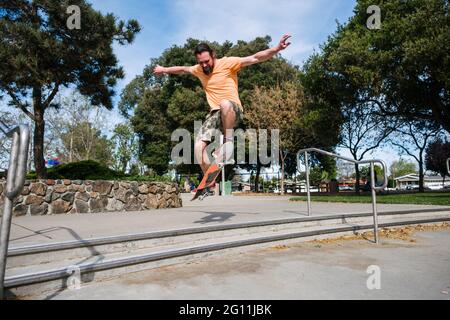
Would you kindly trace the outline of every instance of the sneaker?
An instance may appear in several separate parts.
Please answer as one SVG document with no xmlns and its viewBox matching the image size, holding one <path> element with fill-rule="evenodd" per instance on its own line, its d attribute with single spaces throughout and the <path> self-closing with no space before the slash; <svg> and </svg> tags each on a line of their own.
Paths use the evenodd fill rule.
<svg viewBox="0 0 450 320">
<path fill-rule="evenodd" d="M 210 196 L 215 195 L 208 189 L 210 188 L 205 188 L 207 189 L 204 189 L 202 193 L 199 197 L 199 198 L 197 199 L 202 200 L 207 197 Z"/>
</svg>

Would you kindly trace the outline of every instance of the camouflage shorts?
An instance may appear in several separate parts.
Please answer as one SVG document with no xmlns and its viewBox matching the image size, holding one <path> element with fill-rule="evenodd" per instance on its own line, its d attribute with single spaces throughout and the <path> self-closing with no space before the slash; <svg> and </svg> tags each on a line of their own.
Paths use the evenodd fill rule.
<svg viewBox="0 0 450 320">
<path fill-rule="evenodd" d="M 197 136 L 197 141 L 202 140 L 200 141 L 211 142 L 215 130 L 218 130 L 223 133 L 223 129 L 220 109 L 215 109 L 210 112 L 207 116 L 200 129 Z M 234 129 L 239 126 L 243 119 L 243 112 L 242 107 L 232 101 L 229 101 L 232 103 L 233 109 L 236 115 L 236 119 L 235 123 L 233 127 Z"/>
</svg>

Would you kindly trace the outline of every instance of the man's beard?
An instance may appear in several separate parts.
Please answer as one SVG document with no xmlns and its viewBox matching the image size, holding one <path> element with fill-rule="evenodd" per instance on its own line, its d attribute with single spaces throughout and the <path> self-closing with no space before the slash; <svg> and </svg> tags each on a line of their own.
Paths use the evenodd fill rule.
<svg viewBox="0 0 450 320">
<path fill-rule="evenodd" d="M 209 66 L 202 68 L 205 75 L 210 75 L 212 73 L 214 66 Z"/>
</svg>

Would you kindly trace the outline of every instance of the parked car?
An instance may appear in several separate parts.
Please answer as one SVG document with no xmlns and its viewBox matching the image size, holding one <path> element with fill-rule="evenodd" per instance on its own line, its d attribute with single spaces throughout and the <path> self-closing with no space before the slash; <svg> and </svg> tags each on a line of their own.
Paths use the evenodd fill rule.
<svg viewBox="0 0 450 320">
<path fill-rule="evenodd" d="M 339 191 L 353 191 L 353 188 L 349 186 L 339 186 Z"/>
</svg>

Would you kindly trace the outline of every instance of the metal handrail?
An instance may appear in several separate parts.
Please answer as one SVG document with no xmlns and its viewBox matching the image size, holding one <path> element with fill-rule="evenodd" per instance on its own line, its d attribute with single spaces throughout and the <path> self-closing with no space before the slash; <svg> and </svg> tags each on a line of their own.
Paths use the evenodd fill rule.
<svg viewBox="0 0 450 320">
<path fill-rule="evenodd" d="M 20 194 L 23 188 L 25 180 L 27 163 L 30 133 L 29 129 L 27 125 L 20 125 L 9 131 L 4 122 L 0 122 L 0 128 L 8 137 L 12 138 L 12 145 L 7 177 L 5 193 L 5 200 L 0 232 L 0 299 L 4 299 L 4 283 L 6 268 L 6 263 L 10 232 L 14 199 Z"/>
<path fill-rule="evenodd" d="M 374 235 L 375 243 L 379 244 L 378 229 L 378 221 L 376 201 L 376 191 L 384 190 L 387 186 L 388 181 L 387 174 L 387 167 L 384 161 L 379 159 L 361 160 L 359 161 L 336 154 L 323 150 L 315 148 L 308 148 L 306 149 L 302 149 L 297 152 L 297 167 L 299 171 L 300 165 L 300 154 L 303 153 L 305 157 L 306 186 L 307 188 L 307 207 L 308 217 L 311 213 L 311 198 L 310 194 L 309 171 L 309 165 L 308 152 L 315 152 L 323 154 L 332 157 L 341 159 L 356 164 L 370 164 L 371 182 L 372 199 L 372 203 L 374 222 Z M 379 163 L 383 166 L 384 179 L 383 184 L 378 187 L 375 184 L 375 177 L 374 164 Z"/>
<path fill-rule="evenodd" d="M 450 158 L 447 158 L 447 162 L 446 160 L 447 166 L 447 171 L 449 175 L 450 173 Z"/>
</svg>

